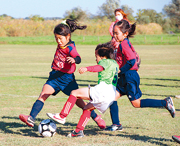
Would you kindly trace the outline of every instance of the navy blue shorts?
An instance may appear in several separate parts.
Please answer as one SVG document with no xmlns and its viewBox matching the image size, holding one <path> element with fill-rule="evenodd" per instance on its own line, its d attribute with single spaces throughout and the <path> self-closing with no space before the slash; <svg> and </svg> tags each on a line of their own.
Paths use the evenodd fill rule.
<svg viewBox="0 0 180 146">
<path fill-rule="evenodd" d="M 116 89 L 121 95 L 127 95 L 130 101 L 132 101 L 138 99 L 142 96 L 142 93 L 139 87 L 140 83 L 140 78 L 137 72 L 138 71 L 132 70 L 130 70 L 125 73 L 126 74 L 121 74 L 117 84 Z"/>
<path fill-rule="evenodd" d="M 54 70 L 53 70 L 49 73 L 49 77 L 45 84 L 47 84 L 54 88 L 55 92 L 51 95 L 55 95 L 61 91 L 65 94 L 69 96 L 72 90 L 74 90 L 78 89 L 78 85 L 75 79 L 75 78 L 74 74 L 69 74 Z"/>
</svg>

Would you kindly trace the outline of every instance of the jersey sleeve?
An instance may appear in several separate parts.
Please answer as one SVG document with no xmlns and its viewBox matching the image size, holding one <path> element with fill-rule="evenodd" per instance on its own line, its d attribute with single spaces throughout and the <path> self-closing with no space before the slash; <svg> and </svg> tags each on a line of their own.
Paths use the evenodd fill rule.
<svg viewBox="0 0 180 146">
<path fill-rule="evenodd" d="M 94 72 L 100 72 L 104 70 L 104 68 L 100 65 L 93 65 L 95 66 L 90 66 L 86 67 L 87 69 L 87 71 Z"/>
<path fill-rule="evenodd" d="M 71 47 L 73 46 L 68 46 L 69 50 L 69 53 L 71 57 L 76 58 L 78 55 L 80 57 L 79 53 L 77 51 L 75 46 Z"/>
<path fill-rule="evenodd" d="M 129 45 L 127 41 L 126 40 L 121 43 L 122 49 L 122 53 L 128 62 L 128 60 L 136 59 L 135 53 L 133 52 Z"/>
<path fill-rule="evenodd" d="M 134 65 L 136 61 L 135 59 L 136 59 L 135 53 L 133 52 L 129 45 L 127 41 L 126 40 L 121 43 L 122 49 L 122 53 L 124 56 L 126 60 L 126 63 L 123 65 L 124 66 L 119 69 L 121 70 L 120 74 L 122 74 L 126 72 L 131 69 Z"/>
</svg>

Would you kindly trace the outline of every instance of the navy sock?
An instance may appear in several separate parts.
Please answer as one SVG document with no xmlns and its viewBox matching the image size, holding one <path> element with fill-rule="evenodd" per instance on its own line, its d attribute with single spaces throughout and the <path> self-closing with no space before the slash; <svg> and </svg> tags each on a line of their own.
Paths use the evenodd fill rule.
<svg viewBox="0 0 180 146">
<path fill-rule="evenodd" d="M 41 110 L 43 108 L 44 104 L 42 101 L 38 100 L 37 99 L 35 103 L 34 103 L 30 113 L 30 117 L 31 115 L 34 120 L 35 120 L 36 117 Z"/>
<path fill-rule="evenodd" d="M 141 99 L 140 107 L 142 108 L 145 107 L 165 107 L 166 105 L 166 101 L 164 100 L 148 99 Z"/>
<path fill-rule="evenodd" d="M 112 105 L 110 107 L 110 113 L 112 121 L 113 124 L 120 125 L 119 116 L 118 106 L 117 101 L 114 101 Z"/>
<path fill-rule="evenodd" d="M 97 116 L 97 115 L 93 109 L 91 112 L 91 118 L 94 120 Z"/>
</svg>

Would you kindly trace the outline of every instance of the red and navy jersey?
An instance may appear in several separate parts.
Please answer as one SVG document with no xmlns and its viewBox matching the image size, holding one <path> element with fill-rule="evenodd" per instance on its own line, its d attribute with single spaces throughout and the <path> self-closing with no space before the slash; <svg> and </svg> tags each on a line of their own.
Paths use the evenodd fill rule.
<svg viewBox="0 0 180 146">
<path fill-rule="evenodd" d="M 76 68 L 76 64 L 75 63 L 71 64 L 66 61 L 66 58 L 69 57 L 76 58 L 77 56 L 81 57 L 80 56 L 77 51 L 75 45 L 76 44 L 72 41 L 70 42 L 69 42 L 67 46 L 63 47 L 61 47 L 58 45 L 54 56 L 54 60 L 53 60 L 51 68 L 55 70 L 56 70 L 66 73 L 70 74 L 75 72 Z"/>
<path fill-rule="evenodd" d="M 136 55 L 134 47 L 132 45 L 128 39 L 124 39 L 119 46 L 117 52 L 116 60 L 119 66 L 119 70 L 120 69 L 128 63 L 126 62 L 130 63 L 128 61 L 132 60 L 136 60 Z M 131 68 L 128 70 L 138 70 L 137 62 L 135 61 L 135 62 Z"/>
</svg>

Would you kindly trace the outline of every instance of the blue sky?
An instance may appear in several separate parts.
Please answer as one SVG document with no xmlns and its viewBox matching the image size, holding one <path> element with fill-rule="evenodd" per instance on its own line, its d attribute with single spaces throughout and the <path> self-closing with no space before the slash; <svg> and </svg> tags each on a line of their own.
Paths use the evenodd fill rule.
<svg viewBox="0 0 180 146">
<path fill-rule="evenodd" d="M 0 15 L 5 14 L 6 14 L 15 18 L 23 18 L 28 17 L 32 15 L 39 15 L 42 17 L 62 17 L 65 13 L 65 11 L 70 10 L 75 7 L 81 7 L 82 10 L 89 12 L 96 15 L 98 11 L 98 9 L 102 4 L 106 2 L 106 0 L 0 0 Z M 138 9 L 152 9 L 156 10 L 157 13 L 162 12 L 164 5 L 168 5 L 173 0 L 121 0 L 120 5 L 127 5 L 134 10 L 134 14 L 133 15 L 135 16 Z"/>
</svg>

